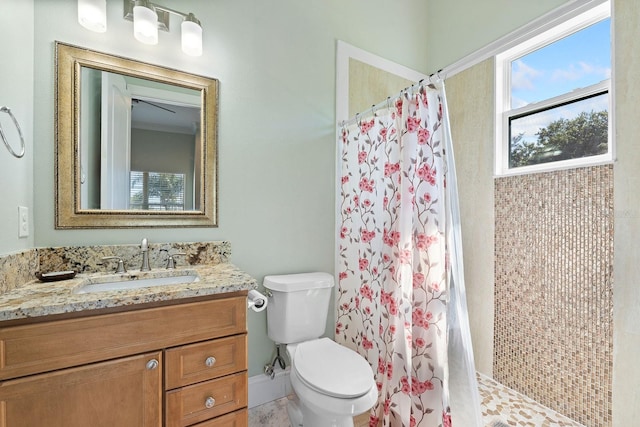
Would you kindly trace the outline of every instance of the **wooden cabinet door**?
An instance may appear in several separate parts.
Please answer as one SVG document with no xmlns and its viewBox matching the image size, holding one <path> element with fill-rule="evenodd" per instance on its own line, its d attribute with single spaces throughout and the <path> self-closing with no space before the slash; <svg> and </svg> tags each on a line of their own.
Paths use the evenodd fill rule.
<svg viewBox="0 0 640 427">
<path fill-rule="evenodd" d="M 130 357 L 11 380 L 0 383 L 0 427 L 32 427 L 36 426 L 59 427 L 108 427 L 121 426 L 160 427 L 162 419 L 162 352 L 154 352 Z"/>
</svg>

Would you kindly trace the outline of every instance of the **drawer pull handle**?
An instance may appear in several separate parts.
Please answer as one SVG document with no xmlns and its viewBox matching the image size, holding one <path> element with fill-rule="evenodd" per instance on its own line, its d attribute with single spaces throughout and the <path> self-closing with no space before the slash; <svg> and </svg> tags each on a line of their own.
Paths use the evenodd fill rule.
<svg viewBox="0 0 640 427">
<path fill-rule="evenodd" d="M 205 365 L 208 367 L 213 367 L 216 362 L 216 361 L 215 357 L 211 356 L 209 357 L 207 357 L 205 361 Z"/>
<path fill-rule="evenodd" d="M 212 408 L 215 404 L 215 400 L 213 397 L 209 396 L 205 401 L 205 404 L 206 408 Z"/>
<path fill-rule="evenodd" d="M 154 359 L 152 359 L 147 362 L 146 367 L 148 370 L 152 370 L 157 368 L 159 365 L 159 364 L 158 360 Z"/>
</svg>

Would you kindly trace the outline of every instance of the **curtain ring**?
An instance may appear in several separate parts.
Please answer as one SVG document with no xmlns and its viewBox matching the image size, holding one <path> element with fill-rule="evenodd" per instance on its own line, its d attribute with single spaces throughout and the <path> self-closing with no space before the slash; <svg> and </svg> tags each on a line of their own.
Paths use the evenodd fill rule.
<svg viewBox="0 0 640 427">
<path fill-rule="evenodd" d="M 5 145 L 8 150 L 14 157 L 19 158 L 23 157 L 25 153 L 25 143 L 23 135 L 21 129 L 17 120 L 9 108 L 5 106 L 0 107 L 0 112 L 4 112 L 8 114 L 11 118 L 17 130 L 20 137 L 21 145 L 21 152 L 18 154 L 15 153 L 13 149 L 10 145 L 7 139 L 1 124 L 0 125 L 0 135 Z"/>
</svg>

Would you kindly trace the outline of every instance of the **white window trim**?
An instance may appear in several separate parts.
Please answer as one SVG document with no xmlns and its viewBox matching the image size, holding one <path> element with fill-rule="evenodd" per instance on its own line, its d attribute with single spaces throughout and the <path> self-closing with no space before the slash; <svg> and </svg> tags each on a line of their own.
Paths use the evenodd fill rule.
<svg viewBox="0 0 640 427">
<path fill-rule="evenodd" d="M 578 167 L 612 163 L 614 158 L 614 140 L 612 133 L 613 124 L 612 116 L 613 104 L 611 78 L 600 83 L 553 98 L 548 99 L 513 110 L 510 109 L 511 98 L 508 88 L 510 88 L 511 61 L 611 16 L 611 10 L 609 0 L 604 2 L 549 29 L 547 27 L 534 34 L 527 40 L 500 53 L 495 56 L 495 137 L 494 172 L 496 176 L 506 176 L 565 169 Z M 581 98 L 605 90 L 609 95 L 609 120 L 608 153 L 601 155 L 539 164 L 514 168 L 509 168 L 509 143 L 508 139 L 509 129 L 509 118 L 530 111 L 535 111 L 569 100 Z"/>
</svg>

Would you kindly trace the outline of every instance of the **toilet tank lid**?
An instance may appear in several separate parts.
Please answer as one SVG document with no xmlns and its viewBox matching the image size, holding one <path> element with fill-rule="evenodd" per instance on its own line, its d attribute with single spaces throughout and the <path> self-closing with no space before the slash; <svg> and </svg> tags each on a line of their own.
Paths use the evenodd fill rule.
<svg viewBox="0 0 640 427">
<path fill-rule="evenodd" d="M 310 273 L 306 273 L 265 276 L 263 284 L 265 288 L 276 291 L 285 292 L 292 292 L 311 289 L 330 288 L 334 286 L 333 276 L 331 274 L 323 272 L 314 272 Z"/>
</svg>

